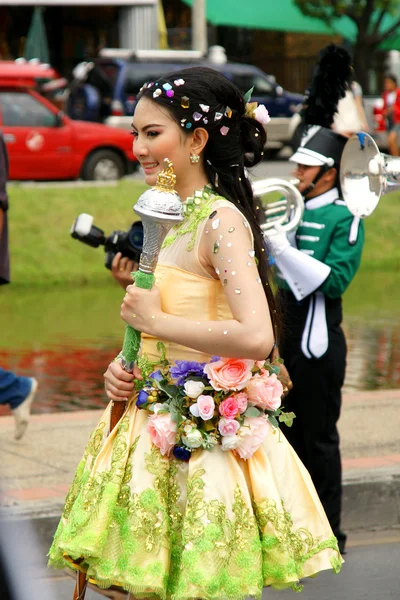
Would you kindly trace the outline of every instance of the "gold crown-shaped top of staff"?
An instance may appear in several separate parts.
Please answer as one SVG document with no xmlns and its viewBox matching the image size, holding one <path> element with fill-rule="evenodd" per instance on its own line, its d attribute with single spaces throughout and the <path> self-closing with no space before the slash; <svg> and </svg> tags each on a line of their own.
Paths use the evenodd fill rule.
<svg viewBox="0 0 400 600">
<path fill-rule="evenodd" d="M 176 176 L 173 168 L 173 164 L 168 158 L 164 158 L 164 166 L 163 170 L 158 173 L 155 188 L 161 191 L 171 192 L 175 192 Z"/>
</svg>

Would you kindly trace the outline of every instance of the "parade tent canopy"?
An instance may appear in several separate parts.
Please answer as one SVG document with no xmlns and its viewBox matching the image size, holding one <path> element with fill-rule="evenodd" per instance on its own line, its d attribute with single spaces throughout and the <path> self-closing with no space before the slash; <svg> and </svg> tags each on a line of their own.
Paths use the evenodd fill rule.
<svg viewBox="0 0 400 600">
<path fill-rule="evenodd" d="M 319 19 L 306 16 L 294 5 L 293 0 L 281 0 L 277 3 L 267 0 L 251 0 L 247 2 L 240 0 L 230 0 L 226 2 L 219 0 L 206 0 L 206 11 L 207 21 L 215 25 L 284 31 L 333 35 L 337 34 L 347 37 L 354 34 L 355 28 L 349 18 L 343 17 L 337 21 L 336 26 L 331 26 Z M 194 0 L 182 0 L 185 4 L 192 6 Z M 337 25 L 340 20 L 340 27 Z"/>
<path fill-rule="evenodd" d="M 305 16 L 292 0 L 279 0 L 278 4 L 270 0 L 251 0 L 247 2 L 240 0 L 230 0 L 226 2 L 219 0 L 206 0 L 206 13 L 207 21 L 213 25 L 261 29 L 290 32 L 332 35 L 338 35 L 354 43 L 357 37 L 357 29 L 355 23 L 345 15 L 329 24 L 320 19 Z M 394 49 L 400 49 L 400 36 L 396 32 L 380 45 L 381 49 L 387 50 Z M 383 19 L 378 31 L 385 31 L 397 21 L 399 15 L 391 15 L 387 13 Z M 194 0 L 182 0 L 185 4 L 192 6 Z"/>
</svg>

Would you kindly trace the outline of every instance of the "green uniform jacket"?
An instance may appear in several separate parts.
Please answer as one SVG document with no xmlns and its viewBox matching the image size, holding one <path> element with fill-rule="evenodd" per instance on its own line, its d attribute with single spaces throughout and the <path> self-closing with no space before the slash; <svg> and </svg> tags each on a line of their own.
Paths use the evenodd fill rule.
<svg viewBox="0 0 400 600">
<path fill-rule="evenodd" d="M 301 223 L 296 232 L 296 245 L 298 249 L 329 266 L 331 270 L 327 278 L 318 289 L 328 298 L 339 298 L 348 287 L 360 264 L 364 239 L 364 223 L 350 213 L 343 200 L 339 199 L 338 189 L 334 188 L 322 195 L 307 201 Z M 279 278 L 279 271 L 278 278 L 279 288 L 290 290 L 285 280 Z"/>
</svg>

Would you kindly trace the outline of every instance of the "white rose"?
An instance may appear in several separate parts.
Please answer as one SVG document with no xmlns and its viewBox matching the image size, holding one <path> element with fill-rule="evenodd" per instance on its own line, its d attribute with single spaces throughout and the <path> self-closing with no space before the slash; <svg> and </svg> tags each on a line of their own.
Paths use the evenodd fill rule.
<svg viewBox="0 0 400 600">
<path fill-rule="evenodd" d="M 189 380 L 184 384 L 184 388 L 187 396 L 190 398 L 194 399 L 198 398 L 199 395 L 201 395 L 205 388 L 205 385 L 200 381 L 195 381 Z"/>
<path fill-rule="evenodd" d="M 269 115 L 269 113 L 265 106 L 261 104 L 254 110 L 254 118 L 259 122 L 264 125 L 266 125 L 271 119 Z"/>
<path fill-rule="evenodd" d="M 189 448 L 193 449 L 198 448 L 202 445 L 203 439 L 201 434 L 198 429 L 197 429 L 193 427 L 191 431 L 182 435 L 182 440 L 185 445 Z"/>
<path fill-rule="evenodd" d="M 224 451 L 234 450 L 239 445 L 240 441 L 240 437 L 237 435 L 226 435 L 228 436 L 223 436 L 221 442 L 223 452 Z"/>
</svg>

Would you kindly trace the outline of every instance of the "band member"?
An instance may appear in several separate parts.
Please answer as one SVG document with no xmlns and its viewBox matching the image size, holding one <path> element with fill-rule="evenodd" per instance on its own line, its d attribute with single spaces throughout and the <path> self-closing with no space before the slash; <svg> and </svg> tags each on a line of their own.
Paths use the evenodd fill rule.
<svg viewBox="0 0 400 600">
<path fill-rule="evenodd" d="M 346 341 L 341 327 L 342 317 L 342 295 L 354 277 L 360 264 L 364 238 L 363 223 L 351 214 L 341 196 L 339 180 L 339 169 L 342 152 L 347 139 L 329 128 L 332 115 L 326 114 L 326 127 L 311 124 L 306 111 L 301 142 L 290 160 L 296 164 L 295 176 L 300 180 L 298 187 L 305 200 L 305 211 L 300 225 L 290 241 L 282 231 L 270 237 L 278 270 L 279 282 L 286 306 L 285 315 L 285 335 L 280 351 L 293 383 L 293 389 L 287 396 L 286 407 L 297 415 L 292 428 L 283 427 L 285 434 L 310 473 L 342 552 L 345 546 L 346 537 L 340 527 L 342 489 L 340 448 L 337 427 L 341 406 L 341 390 L 344 382 L 346 362 Z M 307 100 L 312 114 L 315 104 L 315 95 Z"/>
</svg>

